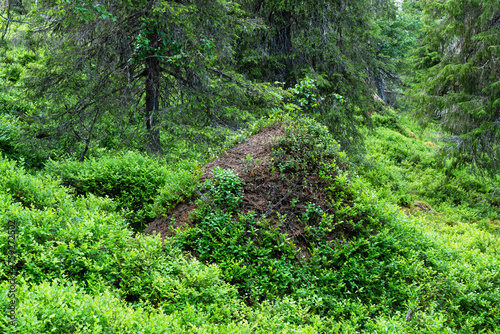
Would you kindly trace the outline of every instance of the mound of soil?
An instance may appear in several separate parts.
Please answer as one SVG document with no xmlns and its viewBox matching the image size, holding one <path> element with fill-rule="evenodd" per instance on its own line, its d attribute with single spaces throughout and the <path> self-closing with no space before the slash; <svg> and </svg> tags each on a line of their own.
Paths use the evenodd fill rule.
<svg viewBox="0 0 500 334">
<path fill-rule="evenodd" d="M 278 139 L 285 134 L 280 124 L 275 124 L 262 130 L 249 138 L 243 143 L 233 148 L 219 158 L 204 166 L 204 174 L 201 179 L 202 182 L 208 178 L 212 177 L 212 172 L 215 167 L 234 170 L 244 181 L 243 191 L 244 195 L 243 200 L 238 209 L 243 212 L 254 211 L 258 219 L 267 218 L 276 224 L 281 220 L 278 218 L 286 215 L 286 219 L 281 219 L 282 224 L 276 227 L 293 239 L 295 243 L 301 250 L 302 257 L 307 257 L 309 244 L 304 232 L 303 214 L 307 214 L 307 206 L 312 204 L 326 213 L 332 213 L 325 194 L 322 190 L 328 184 L 315 173 L 310 173 L 306 171 L 284 170 L 280 171 L 272 161 L 273 157 L 272 153 Z M 146 230 L 145 234 L 153 234 L 160 233 L 163 238 L 172 236 L 172 230 L 176 228 L 183 228 L 189 224 L 188 218 L 191 211 L 197 207 L 194 201 L 179 203 L 171 213 L 177 217 L 173 223 L 170 218 L 160 217 L 151 223 Z M 336 239 L 349 234 L 348 230 L 333 233 L 327 239 Z M 314 218 L 319 222 L 319 217 Z M 310 220 L 309 225 L 314 222 Z"/>
<path fill-rule="evenodd" d="M 246 186 L 249 182 L 245 179 L 246 173 L 246 169 L 243 162 L 247 157 L 252 157 L 254 162 L 259 166 L 265 161 L 267 161 L 275 142 L 284 134 L 283 130 L 279 124 L 274 124 L 263 129 L 254 135 L 246 139 L 246 141 L 229 150 L 219 158 L 202 167 L 204 174 L 200 179 L 200 183 L 213 176 L 212 172 L 215 167 L 234 170 L 237 175 L 244 179 Z M 189 213 L 197 207 L 192 201 L 179 203 L 173 210 L 171 215 L 175 215 L 176 219 L 174 224 L 171 224 L 170 218 L 160 217 L 150 223 L 144 234 L 153 234 L 160 233 L 162 238 L 172 236 L 172 227 L 176 228 L 178 227 L 183 228 L 188 222 Z"/>
</svg>

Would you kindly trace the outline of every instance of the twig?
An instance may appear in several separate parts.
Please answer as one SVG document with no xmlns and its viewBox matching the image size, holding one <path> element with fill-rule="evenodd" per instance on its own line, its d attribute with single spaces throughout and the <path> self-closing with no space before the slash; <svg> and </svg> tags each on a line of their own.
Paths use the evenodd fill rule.
<svg viewBox="0 0 500 334">
<path fill-rule="evenodd" d="M 298 181 L 289 192 L 282 198 L 276 203 L 269 208 L 264 214 L 264 217 L 268 217 L 266 216 L 277 206 L 284 200 L 289 197 L 295 189 L 298 184 Z"/>
</svg>

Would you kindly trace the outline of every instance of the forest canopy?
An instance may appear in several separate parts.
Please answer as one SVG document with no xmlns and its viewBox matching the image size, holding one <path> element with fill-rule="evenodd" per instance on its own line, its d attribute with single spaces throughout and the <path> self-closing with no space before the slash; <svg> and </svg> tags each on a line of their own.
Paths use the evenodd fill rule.
<svg viewBox="0 0 500 334">
<path fill-rule="evenodd" d="M 392 106 L 406 94 L 404 105 L 413 110 L 423 123 L 438 121 L 447 145 L 441 151 L 445 159 L 452 157 L 455 164 L 466 164 L 481 170 L 498 169 L 499 130 L 498 55 L 500 6 L 497 1 L 361 1 L 190 1 L 37 1 L 5 1 L 2 7 L 2 41 L 9 31 L 32 52 L 26 56 L 44 60 L 23 73 L 23 80 L 18 81 L 15 73 L 12 78 L 36 106 L 37 112 L 22 112 L 15 115 L 24 121 L 27 146 L 44 148 L 45 157 L 69 153 L 83 160 L 92 146 L 116 149 L 127 147 L 143 147 L 156 154 L 168 152 L 169 138 L 183 137 L 187 142 L 209 146 L 254 120 L 283 105 L 312 115 L 325 124 L 347 150 L 363 152 L 362 136 L 358 130 L 359 116 L 369 122 L 368 112 L 378 106 L 374 94 Z"/>
</svg>

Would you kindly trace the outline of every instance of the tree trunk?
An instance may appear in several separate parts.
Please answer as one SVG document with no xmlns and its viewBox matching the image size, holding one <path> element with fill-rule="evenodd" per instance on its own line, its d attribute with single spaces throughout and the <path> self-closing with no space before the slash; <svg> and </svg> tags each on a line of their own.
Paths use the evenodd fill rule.
<svg viewBox="0 0 500 334">
<path fill-rule="evenodd" d="M 379 68 L 378 73 L 375 79 L 378 92 L 378 94 L 382 100 L 386 103 L 387 103 L 385 95 L 385 90 L 383 80 L 381 75 L 381 71 Z"/>
<path fill-rule="evenodd" d="M 292 26 L 292 13 L 287 11 L 283 11 L 271 14 L 269 21 L 272 23 L 276 24 L 276 31 L 271 46 L 271 54 L 277 56 L 281 66 L 275 69 L 275 75 L 279 81 L 285 82 L 285 87 L 288 87 L 292 85 L 290 74 L 293 65 L 291 56 L 293 47 L 292 42 L 291 30 Z"/>
<path fill-rule="evenodd" d="M 146 74 L 145 87 L 146 95 L 145 99 L 146 107 L 145 115 L 146 119 L 146 127 L 148 139 L 148 147 L 153 153 L 161 154 L 160 133 L 158 127 L 159 98 L 160 82 L 160 74 L 161 70 L 158 58 L 152 55 L 146 59 Z M 158 42 L 158 37 L 156 33 L 149 35 L 150 45 L 154 47 Z"/>
</svg>

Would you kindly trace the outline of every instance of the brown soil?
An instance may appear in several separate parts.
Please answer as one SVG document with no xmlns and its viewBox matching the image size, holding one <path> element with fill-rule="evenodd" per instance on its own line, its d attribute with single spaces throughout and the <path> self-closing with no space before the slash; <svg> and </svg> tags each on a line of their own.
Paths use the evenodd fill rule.
<svg viewBox="0 0 500 334">
<path fill-rule="evenodd" d="M 265 217 L 269 219 L 273 225 L 283 233 L 287 234 L 301 250 L 299 256 L 304 257 L 309 257 L 307 249 L 310 245 L 304 231 L 303 216 L 310 202 L 320 207 L 322 211 L 329 214 L 333 213 L 326 196 L 322 189 L 327 186 L 326 182 L 314 173 L 298 172 L 292 170 L 280 172 L 272 162 L 272 150 L 278 138 L 285 134 L 281 126 L 277 124 L 264 129 L 241 144 L 233 148 L 218 159 L 211 162 L 203 167 L 205 172 L 200 181 L 212 177 L 212 170 L 216 167 L 234 170 L 244 181 L 243 191 L 244 195 L 243 200 L 238 209 L 244 212 L 253 211 L 259 220 Z M 175 215 L 175 222 L 169 218 L 161 217 L 152 222 L 144 233 L 149 234 L 161 233 L 162 238 L 172 236 L 176 228 L 183 228 L 190 223 L 189 218 L 190 212 L 197 207 L 193 201 L 178 204 L 171 214 Z M 350 225 L 335 230 L 327 236 L 327 240 L 340 239 L 350 236 Z M 314 225 L 319 221 L 319 217 L 308 220 L 308 225 Z M 286 219 L 279 220 L 286 215 Z"/>
<path fill-rule="evenodd" d="M 225 169 L 233 169 L 237 175 L 244 178 L 245 170 L 252 164 L 243 162 L 248 157 L 250 157 L 257 161 L 259 165 L 262 165 L 264 160 L 268 158 L 271 152 L 273 146 L 284 133 L 281 124 L 274 124 L 271 126 L 263 129 L 256 134 L 250 137 L 243 143 L 231 149 L 221 157 L 209 163 L 203 167 L 205 173 L 201 179 L 202 183 L 206 179 L 212 177 L 212 172 L 215 167 L 219 167 Z"/>
<path fill-rule="evenodd" d="M 245 179 L 245 172 L 249 164 L 244 165 L 242 161 L 249 156 L 253 158 L 257 165 L 262 165 L 264 161 L 268 161 L 268 156 L 270 155 L 273 145 L 284 133 L 280 124 L 275 124 L 271 126 L 263 129 L 256 134 L 250 137 L 243 143 L 229 150 L 219 158 L 209 163 L 203 167 L 204 173 L 200 180 L 200 183 L 213 176 L 212 172 L 215 167 L 234 170 L 237 175 Z M 160 233 L 163 238 L 173 236 L 172 230 L 178 228 L 182 228 L 188 223 L 189 213 L 197 206 L 192 202 L 182 202 L 175 207 L 171 215 L 167 218 L 162 216 L 153 221 L 146 229 L 145 234 L 153 234 Z M 173 214 L 176 218 L 173 225 L 170 218 Z"/>
</svg>

